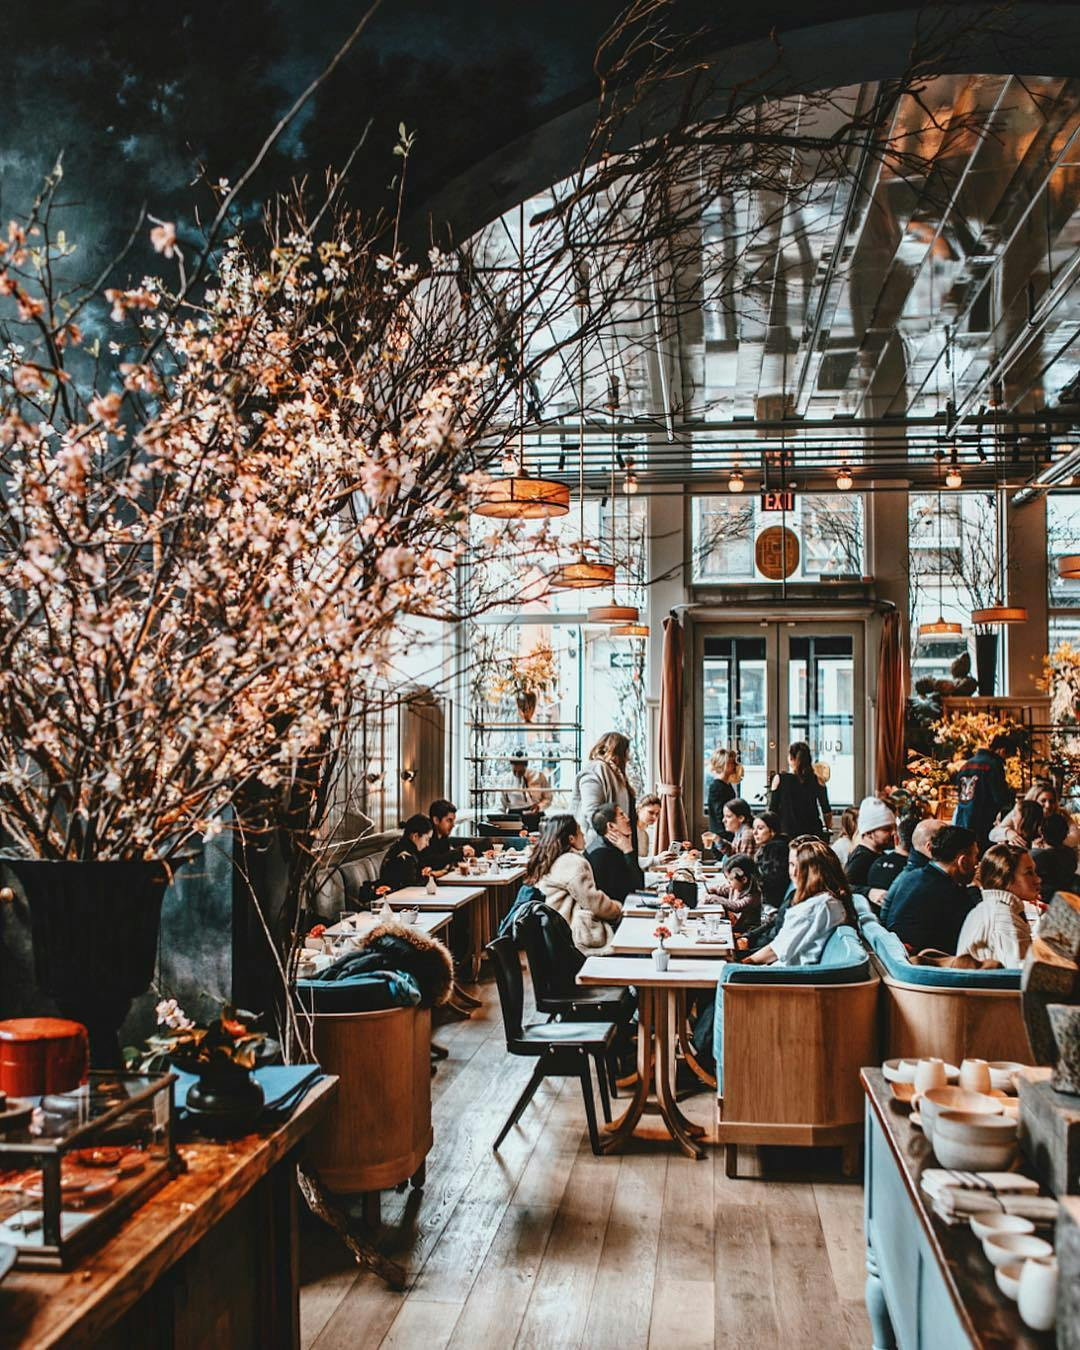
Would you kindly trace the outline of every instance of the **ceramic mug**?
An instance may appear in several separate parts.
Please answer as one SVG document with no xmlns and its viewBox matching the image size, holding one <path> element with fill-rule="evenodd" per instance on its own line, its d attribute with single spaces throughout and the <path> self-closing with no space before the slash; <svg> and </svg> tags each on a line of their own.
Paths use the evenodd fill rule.
<svg viewBox="0 0 1080 1350">
<path fill-rule="evenodd" d="M 1058 1263 L 1056 1257 L 1038 1257 L 1026 1260 L 1023 1265 L 1019 1282 L 1017 1303 L 1021 1318 L 1028 1327 L 1038 1331 L 1048 1331 L 1054 1327 L 1056 1318 L 1058 1275 Z"/>
<path fill-rule="evenodd" d="M 915 1091 L 919 1096 L 935 1088 L 947 1086 L 947 1075 L 944 1061 L 937 1058 L 923 1058 L 918 1061 L 915 1072 L 914 1083 Z"/>
<path fill-rule="evenodd" d="M 86 1079 L 89 1062 L 87 1031 L 81 1023 L 61 1018 L 35 1017 L 0 1021 L 0 1090 L 12 1098 L 70 1092 Z"/>
<path fill-rule="evenodd" d="M 974 1058 L 969 1058 L 962 1061 L 959 1074 L 959 1085 L 962 1089 L 973 1092 L 985 1094 L 989 1093 L 991 1089 L 991 1077 L 989 1067 L 985 1060 Z"/>
</svg>

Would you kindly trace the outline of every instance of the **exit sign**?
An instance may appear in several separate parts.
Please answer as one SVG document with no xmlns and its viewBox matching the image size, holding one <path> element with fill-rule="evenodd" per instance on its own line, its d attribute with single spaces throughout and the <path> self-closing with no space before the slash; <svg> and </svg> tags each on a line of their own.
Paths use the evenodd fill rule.
<svg viewBox="0 0 1080 1350">
<path fill-rule="evenodd" d="M 796 495 L 792 490 L 775 491 L 761 490 L 761 512 L 791 512 L 795 509 Z"/>
</svg>

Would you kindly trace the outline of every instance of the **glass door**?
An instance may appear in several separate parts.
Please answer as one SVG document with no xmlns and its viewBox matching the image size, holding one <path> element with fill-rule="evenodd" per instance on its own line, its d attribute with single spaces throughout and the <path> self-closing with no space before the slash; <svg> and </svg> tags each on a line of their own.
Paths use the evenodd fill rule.
<svg viewBox="0 0 1080 1350">
<path fill-rule="evenodd" d="M 695 625 L 695 705 L 694 752 L 702 771 L 695 787 L 695 813 L 701 829 L 711 772 L 709 762 L 716 749 L 734 748 L 745 771 L 739 793 L 757 809 L 764 807 L 771 774 L 786 767 L 788 744 L 799 739 L 808 742 L 817 771 L 825 778 L 832 804 L 837 808 L 860 801 L 864 791 L 863 668 L 863 625 L 859 623 L 769 622 L 751 624 Z"/>
</svg>

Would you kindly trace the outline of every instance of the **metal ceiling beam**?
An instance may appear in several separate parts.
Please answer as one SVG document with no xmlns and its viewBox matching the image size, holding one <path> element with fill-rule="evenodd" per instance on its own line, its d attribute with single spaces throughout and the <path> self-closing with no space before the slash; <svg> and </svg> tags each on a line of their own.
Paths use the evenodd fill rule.
<svg viewBox="0 0 1080 1350">
<path fill-rule="evenodd" d="M 1012 83 L 1012 77 L 1006 77 L 986 117 L 927 246 L 917 267 L 909 269 L 906 277 L 900 276 L 903 265 L 900 261 L 901 250 L 907 241 L 904 230 L 881 281 L 874 312 L 863 336 L 859 354 L 876 354 L 872 371 L 859 371 L 863 387 L 854 411 L 861 412 L 880 371 L 891 342 L 896 339 L 896 325 L 946 226 L 955 209 L 981 150 L 987 140 L 1006 94 Z M 929 178 L 912 211 L 912 217 L 924 206 L 930 184 Z M 890 284 L 899 277 L 899 283 L 893 288 Z"/>
</svg>

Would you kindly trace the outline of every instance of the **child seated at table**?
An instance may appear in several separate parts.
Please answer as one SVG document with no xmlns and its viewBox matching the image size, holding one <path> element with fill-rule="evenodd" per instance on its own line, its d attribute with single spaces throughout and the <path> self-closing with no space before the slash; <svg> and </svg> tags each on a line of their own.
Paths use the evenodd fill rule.
<svg viewBox="0 0 1080 1350">
<path fill-rule="evenodd" d="M 760 923 L 762 915 L 762 891 L 760 874 L 755 860 L 747 854 L 736 854 L 725 860 L 723 868 L 727 888 L 721 902 L 725 906 L 735 931 L 747 930 Z"/>
</svg>

